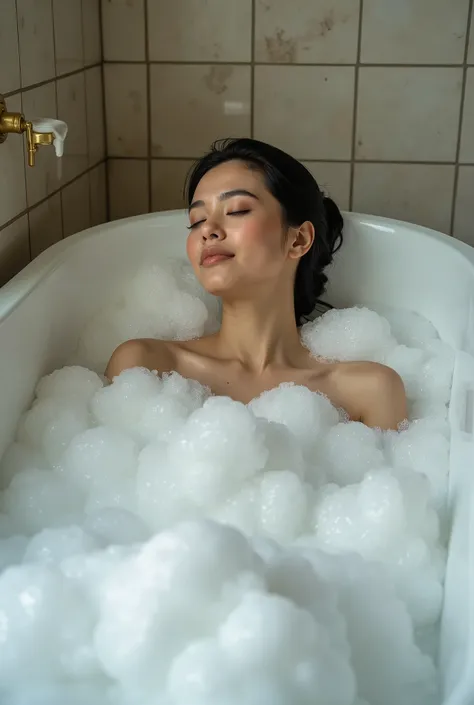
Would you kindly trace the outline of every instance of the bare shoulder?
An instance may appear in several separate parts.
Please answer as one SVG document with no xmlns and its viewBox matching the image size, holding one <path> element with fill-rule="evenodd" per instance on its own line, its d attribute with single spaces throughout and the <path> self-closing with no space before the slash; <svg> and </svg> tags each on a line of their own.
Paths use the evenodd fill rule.
<svg viewBox="0 0 474 705">
<path fill-rule="evenodd" d="M 110 359 L 105 372 L 106 377 L 111 381 L 123 371 L 129 369 L 136 367 L 143 367 L 152 370 L 163 372 L 171 371 L 174 367 L 174 353 L 172 344 L 166 341 L 151 339 L 132 339 L 123 343 L 116 348 Z"/>
<path fill-rule="evenodd" d="M 334 374 L 338 380 L 338 387 L 345 390 L 348 399 L 348 403 L 356 413 L 356 417 L 369 426 L 385 429 L 397 429 L 400 423 L 407 418 L 407 405 L 405 389 L 402 379 L 395 370 L 383 364 L 371 362 L 350 362 L 337 364 L 334 369 Z"/>
</svg>

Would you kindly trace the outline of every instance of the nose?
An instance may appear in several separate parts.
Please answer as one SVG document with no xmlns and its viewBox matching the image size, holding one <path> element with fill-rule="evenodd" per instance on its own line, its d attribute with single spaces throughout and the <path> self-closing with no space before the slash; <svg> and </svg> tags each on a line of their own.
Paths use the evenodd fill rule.
<svg viewBox="0 0 474 705">
<path fill-rule="evenodd" d="M 214 240 L 220 241 L 225 239 L 225 234 L 222 228 L 216 223 L 212 222 L 209 219 L 205 224 L 206 227 L 202 227 L 202 236 L 204 241 Z"/>
</svg>

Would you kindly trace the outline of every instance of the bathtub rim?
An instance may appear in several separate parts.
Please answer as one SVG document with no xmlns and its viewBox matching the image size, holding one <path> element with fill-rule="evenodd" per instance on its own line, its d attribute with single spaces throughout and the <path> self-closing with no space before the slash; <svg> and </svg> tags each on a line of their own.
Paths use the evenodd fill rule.
<svg viewBox="0 0 474 705">
<path fill-rule="evenodd" d="M 11 314 L 24 298 L 32 292 L 40 282 L 51 274 L 85 239 L 89 239 L 111 230 L 122 230 L 130 225 L 139 223 L 150 227 L 159 219 L 164 226 L 167 220 L 175 221 L 177 217 L 184 217 L 188 211 L 184 209 L 173 209 L 134 216 L 106 222 L 80 231 L 57 242 L 45 250 L 29 263 L 0 289 L 0 323 Z M 474 248 L 466 243 L 451 236 L 429 228 L 401 220 L 349 211 L 341 211 L 345 222 L 350 222 L 354 225 L 396 235 L 397 228 L 411 229 L 423 238 L 433 239 L 450 250 L 456 252 L 456 257 L 460 257 L 474 267 Z"/>
</svg>

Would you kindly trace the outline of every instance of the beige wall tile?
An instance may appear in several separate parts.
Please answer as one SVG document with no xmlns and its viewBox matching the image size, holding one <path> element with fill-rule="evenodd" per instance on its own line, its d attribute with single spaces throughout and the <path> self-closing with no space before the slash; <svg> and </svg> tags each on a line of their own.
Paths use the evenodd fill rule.
<svg viewBox="0 0 474 705">
<path fill-rule="evenodd" d="M 86 173 L 78 179 L 69 184 L 61 191 L 62 207 L 63 231 L 63 238 L 82 231 L 90 227 L 91 223 L 90 194 L 89 173 Z"/>
<path fill-rule="evenodd" d="M 232 62 L 249 61 L 251 56 L 252 0 L 173 0 L 155 0 L 148 4 L 148 37 L 150 61 L 185 61 Z"/>
<path fill-rule="evenodd" d="M 12 219 L 26 208 L 25 159 L 23 144 L 23 136 L 16 134 L 11 134 L 0 146 L 0 226 Z M 14 112 L 21 111 L 21 95 L 10 96 L 7 102 L 8 110 Z"/>
<path fill-rule="evenodd" d="M 49 247 L 55 243 L 62 239 L 62 229 L 61 202 L 60 195 L 56 194 L 34 208 L 29 212 L 31 255 L 33 259 Z"/>
<path fill-rule="evenodd" d="M 354 69 L 349 67 L 257 66 L 255 70 L 255 102 L 254 111 L 255 137 L 273 144 L 290 153 L 298 159 L 349 159 L 351 155 L 352 122 L 354 83 Z"/>
<path fill-rule="evenodd" d="M 102 224 L 107 221 L 107 200 L 106 177 L 106 164 L 104 162 L 89 172 L 90 184 L 91 223 L 91 226 Z"/>
<path fill-rule="evenodd" d="M 103 37 L 104 61 L 145 61 L 145 17 L 144 0 L 102 0 Z M 156 0 L 149 5 L 152 9 Z"/>
<path fill-rule="evenodd" d="M 356 159 L 407 161 L 455 161 L 456 153 L 462 81 L 462 68 L 393 68 L 365 67 L 360 69 L 359 78 L 356 150 Z"/>
<path fill-rule="evenodd" d="M 186 178 L 194 162 L 193 160 L 164 160 L 152 160 L 152 211 L 158 211 L 176 209 L 180 209 L 185 207 L 185 202 L 183 192 Z"/>
<path fill-rule="evenodd" d="M 452 208 L 455 166 L 449 165 L 389 164 L 363 164 L 359 163 L 355 165 L 353 203 L 353 210 L 357 212 L 386 216 L 429 227 L 444 233 L 449 232 Z"/>
<path fill-rule="evenodd" d="M 146 66 L 130 64 L 104 64 L 104 71 L 106 115 L 108 156 L 131 156 L 136 157 L 147 156 L 148 150 Z M 172 122 L 169 110 L 164 107 L 167 103 L 161 103 L 160 108 L 168 122 Z"/>
<path fill-rule="evenodd" d="M 351 168 L 350 163 L 320 162 L 303 161 L 302 162 L 315 178 L 319 186 L 327 196 L 331 197 L 336 203 L 340 209 L 349 210 L 350 190 Z"/>
<path fill-rule="evenodd" d="M 309 0 L 256 0 L 255 51 L 256 61 L 275 63 L 355 63 L 357 58 L 357 49 L 359 18 L 359 0 L 320 0 L 316 3 Z"/>
<path fill-rule="evenodd" d="M 467 72 L 466 87 L 463 110 L 462 131 L 460 153 L 460 162 L 474 162 L 474 68 L 469 68 Z"/>
<path fill-rule="evenodd" d="M 100 0 L 82 0 L 82 4 L 84 53 L 84 61 L 86 66 L 98 63 L 102 60 L 101 31 L 100 8 Z"/>
<path fill-rule="evenodd" d="M 24 215 L 12 223 L 4 229 L 0 231 L 0 286 L 2 286 L 28 264 L 30 260 L 28 215 Z"/>
<path fill-rule="evenodd" d="M 88 165 L 88 155 L 84 72 L 58 80 L 57 85 L 58 117 L 68 123 L 68 134 L 65 141 L 63 161 L 63 183 L 66 183 L 84 171 Z"/>
<path fill-rule="evenodd" d="M 368 63 L 427 64 L 461 64 L 464 58 L 469 0 L 391 0 L 364 0 L 361 47 L 361 62 Z"/>
<path fill-rule="evenodd" d="M 152 156 L 187 157 L 196 157 L 206 151 L 214 140 L 230 136 L 250 136 L 250 67 L 231 65 L 151 65 L 151 102 Z"/>
<path fill-rule="evenodd" d="M 474 10 L 471 13 L 471 20 L 469 36 L 469 43 L 468 54 L 467 58 L 468 64 L 474 64 Z"/>
<path fill-rule="evenodd" d="M 457 238 L 469 244 L 474 247 L 474 221 L 473 216 L 474 194 L 474 166 L 461 166 L 459 169 L 456 198 L 455 203 L 455 214 L 453 231 L 453 235 Z"/>
<path fill-rule="evenodd" d="M 47 80 L 55 76 L 53 25 L 51 0 L 17 0 L 18 23 L 20 50 L 20 58 L 22 85 L 24 87 Z"/>
<path fill-rule="evenodd" d="M 88 137 L 88 162 L 90 166 L 97 163 L 105 158 L 105 132 L 103 102 L 102 69 L 98 66 L 87 70 L 85 74 L 86 88 L 87 133 Z"/>
<path fill-rule="evenodd" d="M 2 0 L 0 3 L 0 55 L 1 77 L 1 85 L 0 92 L 7 93 L 16 90 L 20 87 L 20 71 L 18 39 L 16 5 L 15 0 Z"/>
<path fill-rule="evenodd" d="M 28 206 L 31 206 L 42 200 L 59 188 L 60 184 L 58 172 L 58 160 L 52 147 L 40 147 L 35 156 L 35 168 L 26 168 Z M 27 91 L 23 93 L 23 110 L 27 120 L 36 117 L 57 117 L 55 84 L 52 82 Z"/>
<path fill-rule="evenodd" d="M 54 31 L 56 66 L 56 75 L 62 75 L 80 69 L 84 66 L 83 47 L 82 22 L 82 11 L 81 0 L 53 0 Z"/>
<path fill-rule="evenodd" d="M 123 159 L 108 159 L 108 166 L 110 219 L 112 220 L 140 214 L 148 212 L 149 193 L 148 172 L 148 164 L 147 160 Z"/>
</svg>

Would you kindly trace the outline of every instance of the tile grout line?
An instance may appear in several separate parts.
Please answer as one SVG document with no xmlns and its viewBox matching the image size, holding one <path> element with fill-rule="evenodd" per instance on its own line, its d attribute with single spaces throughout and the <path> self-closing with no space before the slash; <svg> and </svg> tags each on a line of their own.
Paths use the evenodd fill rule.
<svg viewBox="0 0 474 705">
<path fill-rule="evenodd" d="M 31 261 L 32 253 L 30 231 L 30 221 L 28 207 L 28 197 L 26 163 L 26 158 L 24 146 L 24 138 L 21 134 L 22 144 L 23 172 L 25 193 L 25 201 L 27 208 L 27 218 L 28 240 L 28 253 L 29 261 Z M 18 17 L 18 0 L 15 0 L 16 26 L 17 31 L 18 53 L 18 61 L 20 84 L 21 87 L 23 80 L 22 73 L 21 61 L 20 42 L 20 37 Z M 23 114 L 23 92 L 20 87 L 20 103 L 21 111 Z"/>
<path fill-rule="evenodd" d="M 148 187 L 148 212 L 152 213 L 152 135 L 151 112 L 151 67 L 149 47 L 149 9 L 148 0 L 144 0 L 144 30 L 146 74 L 146 101 L 147 123 L 147 165 Z"/>
<path fill-rule="evenodd" d="M 55 75 L 54 77 L 23 87 L 17 89 L 3 94 L 5 98 L 12 97 L 20 93 L 26 93 L 30 91 L 46 85 L 53 82 L 57 80 L 57 76 Z M 101 62 L 97 62 L 89 65 L 85 65 L 81 68 L 63 74 L 58 78 L 68 78 L 72 76 L 82 72 L 90 68 L 101 67 Z"/>
<path fill-rule="evenodd" d="M 410 63 L 371 63 L 360 62 L 360 66 L 366 68 L 395 68 L 408 69 L 429 68 L 436 69 L 445 68 L 458 69 L 463 67 L 463 63 Z M 252 65 L 252 60 L 248 61 L 228 60 L 223 61 L 213 60 L 198 60 L 194 61 L 172 60 L 153 60 L 149 62 L 152 65 L 185 65 L 192 66 L 196 65 L 211 66 L 217 65 L 248 66 Z M 255 66 L 286 67 L 338 67 L 336 68 L 356 66 L 356 62 L 342 62 L 338 63 L 330 62 L 276 62 L 254 61 Z M 144 60 L 108 60 L 107 63 L 116 64 L 143 64 L 148 63 Z"/>
<path fill-rule="evenodd" d="M 85 115 L 86 148 L 87 152 L 87 163 L 89 166 L 90 160 L 90 147 L 89 124 L 89 97 L 87 87 L 87 73 L 85 57 L 85 45 L 84 20 L 85 16 L 84 7 L 84 0 L 79 0 L 81 7 L 81 24 L 82 46 L 83 81 L 84 83 Z M 88 187 L 89 215 L 89 227 L 91 226 L 92 218 L 92 200 L 90 178 L 89 174 Z M 63 233 L 64 231 L 64 222 L 63 224 Z"/>
<path fill-rule="evenodd" d="M 432 166 L 455 166 L 455 161 L 430 161 L 416 160 L 412 161 L 400 160 L 353 159 L 355 164 L 382 165 L 394 165 L 411 166 L 415 165 Z M 348 164 L 351 164 L 351 159 L 320 159 L 301 157 L 296 156 L 295 158 L 306 163 Z M 200 158 L 198 154 L 193 156 L 152 156 L 151 161 L 194 161 Z M 149 157 L 137 156 L 109 155 L 107 159 L 120 160 L 126 160 L 145 161 Z M 468 162 L 461 164 L 464 166 L 474 166 L 474 162 Z"/>
<path fill-rule="evenodd" d="M 455 162 L 455 167 L 451 207 L 450 230 L 450 234 L 454 235 L 454 227 L 456 211 L 456 205 L 460 163 L 459 165 L 462 136 L 464 107 L 466 91 L 468 68 L 468 57 L 470 38 L 470 33 L 471 21 L 474 4 L 474 0 L 470 0 L 468 15 L 467 19 L 466 38 L 464 53 L 463 74 L 463 78 L 461 92 L 460 107 L 457 138 Z"/>
<path fill-rule="evenodd" d="M 107 223 L 110 219 L 110 207 L 109 203 L 110 197 L 110 187 L 108 169 L 108 141 L 106 115 L 105 84 L 105 73 L 104 44 L 103 17 L 102 4 L 101 0 L 97 0 L 99 12 L 100 62 L 101 80 L 101 96 L 102 102 L 103 124 L 102 130 L 103 134 L 103 141 L 104 149 L 103 154 L 105 189 L 105 197 L 106 201 L 105 205 L 106 219 Z"/>
<path fill-rule="evenodd" d="M 256 12 L 256 0 L 252 0 L 251 5 L 251 16 L 250 37 L 251 41 L 250 52 L 250 137 L 254 139 L 255 129 L 255 34 Z"/>
<path fill-rule="evenodd" d="M 58 116 L 58 82 L 57 67 L 56 44 L 55 26 L 54 9 L 54 0 L 51 0 L 51 14 L 53 34 L 53 45 L 54 67 L 55 75 L 54 82 L 56 113 L 55 118 L 59 117 Z M 64 239 L 64 216 L 63 209 L 62 190 L 62 186 L 56 193 L 48 194 L 48 198 L 51 198 L 59 192 L 59 203 L 61 219 L 61 239 Z M 82 1 L 81 3 L 81 23 L 82 21 Z"/>
<path fill-rule="evenodd" d="M 355 170 L 355 165 L 357 128 L 358 98 L 359 78 L 362 34 L 363 14 L 363 0 L 360 0 L 359 11 L 359 21 L 357 45 L 357 52 L 356 63 L 354 69 L 355 73 L 354 78 L 354 86 L 353 109 L 352 120 L 353 118 L 351 147 L 350 168 L 349 197 L 349 212 L 353 209 L 354 184 Z"/>
</svg>

